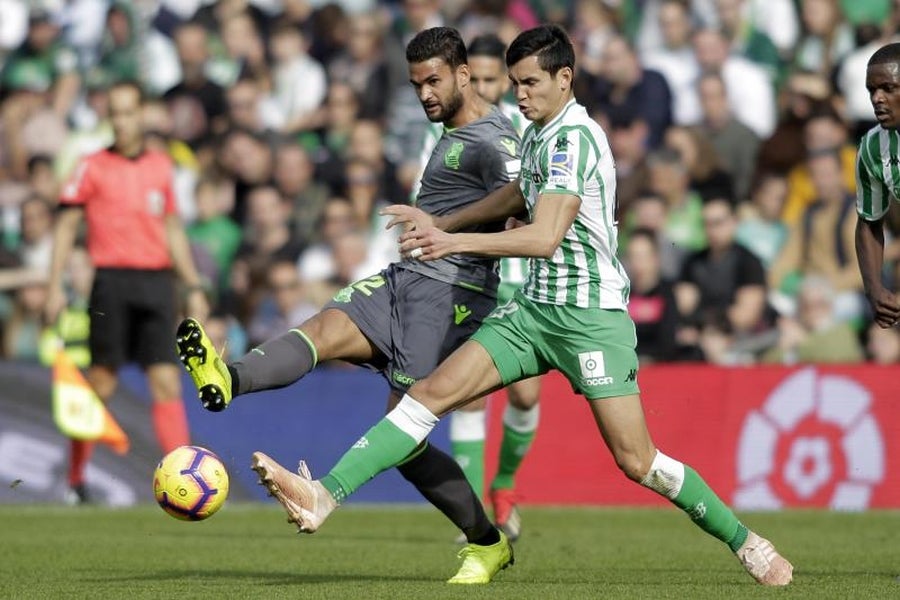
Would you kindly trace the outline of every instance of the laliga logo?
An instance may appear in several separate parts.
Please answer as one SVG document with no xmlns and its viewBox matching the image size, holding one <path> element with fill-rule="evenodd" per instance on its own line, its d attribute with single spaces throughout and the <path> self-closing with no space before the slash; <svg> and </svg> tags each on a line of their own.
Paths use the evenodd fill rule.
<svg viewBox="0 0 900 600">
<path fill-rule="evenodd" d="M 873 486 L 881 482 L 885 475 L 885 452 L 881 433 L 875 418 L 869 411 L 871 396 L 867 389 L 849 377 L 837 375 L 819 375 L 814 368 L 807 368 L 788 377 L 769 395 L 761 409 L 750 412 L 744 422 L 737 448 L 737 489 L 733 502 L 738 509 L 776 509 L 786 505 L 827 507 L 844 510 L 862 510 L 868 507 Z"/>
</svg>

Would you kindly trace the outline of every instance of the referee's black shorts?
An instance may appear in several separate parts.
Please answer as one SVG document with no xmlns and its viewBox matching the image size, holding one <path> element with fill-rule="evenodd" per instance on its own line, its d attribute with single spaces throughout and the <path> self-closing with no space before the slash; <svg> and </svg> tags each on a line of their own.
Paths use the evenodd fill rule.
<svg viewBox="0 0 900 600">
<path fill-rule="evenodd" d="M 153 270 L 98 268 L 96 272 L 89 305 L 90 325 L 90 348 L 92 364 L 116 368 L 128 362 L 135 362 L 145 367 L 157 363 L 177 363 L 174 341 L 176 310 L 176 295 L 173 272 L 169 270 Z"/>
</svg>

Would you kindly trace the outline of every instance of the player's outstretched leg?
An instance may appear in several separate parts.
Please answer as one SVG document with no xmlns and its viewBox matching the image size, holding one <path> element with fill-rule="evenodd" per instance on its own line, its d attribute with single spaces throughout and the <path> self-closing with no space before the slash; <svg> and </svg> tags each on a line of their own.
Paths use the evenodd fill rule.
<svg viewBox="0 0 900 600">
<path fill-rule="evenodd" d="M 192 318 L 187 318 L 180 323 L 176 332 L 176 343 L 179 359 L 192 378 L 198 390 L 200 401 L 205 409 L 217 412 L 225 409 L 232 400 L 232 378 L 225 363 L 198 321 Z"/>
<path fill-rule="evenodd" d="M 270 457 L 261 452 L 253 452 L 251 466 L 258 474 L 260 484 L 265 486 L 269 492 L 283 507 L 287 513 L 289 522 L 294 523 L 302 533 L 315 533 L 329 515 L 338 505 L 329 492 L 317 481 L 312 479 L 309 471 L 304 461 L 300 461 L 297 474 L 290 472 Z"/>
<path fill-rule="evenodd" d="M 747 571 L 758 583 L 769 586 L 784 586 L 792 581 L 793 565 L 781 556 L 769 541 L 748 530 L 737 518 L 731 510 L 692 468 L 657 451 L 649 470 L 641 480 L 641 484 L 668 498 L 686 513 L 703 530 L 726 543 Z"/>
</svg>

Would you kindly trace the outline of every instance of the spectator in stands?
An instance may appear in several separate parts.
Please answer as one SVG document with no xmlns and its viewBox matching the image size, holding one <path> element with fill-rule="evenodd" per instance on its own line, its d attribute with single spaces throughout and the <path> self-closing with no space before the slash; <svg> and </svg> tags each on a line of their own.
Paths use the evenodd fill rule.
<svg viewBox="0 0 900 600">
<path fill-rule="evenodd" d="M 710 197 L 715 196 L 732 198 L 734 194 L 733 189 L 733 181 L 730 174 L 724 169 L 720 158 L 711 142 L 701 134 L 700 130 L 694 127 L 672 126 L 665 133 L 664 140 L 665 146 L 674 150 L 680 155 L 689 175 L 689 186 L 703 197 Z"/>
<path fill-rule="evenodd" d="M 247 196 L 253 187 L 265 184 L 271 181 L 274 168 L 273 151 L 267 140 L 249 131 L 241 129 L 233 129 L 226 134 L 219 155 L 221 166 L 227 174 L 233 178 L 235 183 L 235 198 L 233 211 L 230 215 L 239 225 L 243 225 L 246 217 Z"/>
<path fill-rule="evenodd" d="M 108 7 L 105 20 L 105 31 L 102 43 L 99 49 L 99 55 L 96 68 L 112 81 L 135 80 L 141 80 L 138 34 L 135 29 L 134 9 L 131 3 L 120 0 L 114 0 Z"/>
<path fill-rule="evenodd" d="M 703 226 L 702 211 L 702 199 L 698 192 L 690 188 L 690 174 L 679 152 L 670 148 L 663 147 L 650 154 L 648 161 L 650 172 L 649 188 L 664 199 L 666 203 L 666 218 L 665 231 L 668 238 L 683 250 L 698 250 L 704 247 L 706 242 Z"/>
<path fill-rule="evenodd" d="M 301 242 L 293 236 L 290 226 L 290 206 L 273 185 L 263 184 L 252 187 L 247 196 L 247 222 L 244 228 L 244 237 L 232 263 L 230 282 L 230 293 L 236 295 L 241 306 L 240 321 L 245 322 L 256 308 L 264 292 L 267 269 L 270 262 L 277 259 L 288 260 L 296 262 L 304 248 Z"/>
<path fill-rule="evenodd" d="M 583 97 L 593 99 L 592 110 L 604 114 L 612 120 L 619 111 L 633 112 L 646 123 L 649 131 L 648 144 L 652 149 L 660 145 L 665 131 L 672 122 L 672 95 L 665 78 L 658 72 L 644 68 L 633 48 L 624 36 L 615 36 L 608 41 L 604 51 L 600 76 L 594 79 L 586 79 L 588 73 L 580 71 L 576 74 L 576 94 L 579 86 Z"/>
<path fill-rule="evenodd" d="M 62 148 L 68 132 L 65 121 L 48 103 L 48 95 L 44 92 L 25 89 L 16 90 L 4 87 L 0 83 L 0 89 L 6 94 L 0 110 L 0 122 L 2 129 L 3 146 L 2 151 L 2 167 L 4 167 L 6 178 L 21 182 L 28 178 L 28 162 L 34 155 L 55 156 Z"/>
<path fill-rule="evenodd" d="M 27 182 L 30 189 L 38 196 L 50 203 L 54 204 L 58 198 L 59 188 L 59 182 L 56 177 L 54 172 L 52 159 L 44 155 L 35 155 L 30 158 L 28 162 L 28 178 Z"/>
<path fill-rule="evenodd" d="M 207 32 L 202 25 L 196 22 L 187 22 L 178 26 L 173 34 L 181 72 L 180 82 L 165 93 L 164 97 L 174 120 L 173 136 L 195 146 L 208 135 L 222 132 L 225 128 L 227 107 L 223 88 L 208 78 L 206 71 L 209 55 L 208 49 L 209 41 Z"/>
<path fill-rule="evenodd" d="M 658 14 L 658 24 L 661 32 L 662 46 L 642 53 L 644 67 L 660 72 L 665 78 L 672 93 L 672 106 L 674 122 L 680 124 L 694 124 L 699 120 L 701 115 L 695 87 L 697 76 L 696 58 L 692 44 L 693 23 L 688 0 L 663 0 L 659 3 Z"/>
<path fill-rule="evenodd" d="M 211 259 L 216 271 L 212 273 L 203 273 L 212 284 L 217 293 L 226 283 L 234 257 L 241 243 L 242 233 L 240 227 L 228 216 L 233 200 L 231 196 L 232 188 L 228 182 L 217 176 L 210 174 L 201 178 L 196 185 L 195 192 L 197 218 L 187 227 L 186 231 L 194 251 L 204 253 Z"/>
<path fill-rule="evenodd" d="M 241 10 L 225 16 L 221 22 L 219 30 L 227 58 L 231 61 L 233 72 L 233 80 L 241 78 L 249 78 L 255 80 L 261 88 L 268 89 L 270 78 L 269 66 L 267 62 L 266 47 L 262 37 L 260 25 L 255 21 L 251 13 L 245 10 Z"/>
<path fill-rule="evenodd" d="M 820 276 L 811 275 L 804 278 L 798 293 L 797 317 L 781 317 L 778 322 L 779 337 L 776 345 L 762 356 L 762 362 L 791 364 L 800 363 L 855 363 L 864 360 L 864 352 L 856 332 L 850 324 L 840 319 L 835 306 L 836 296 L 835 291 L 828 279 Z"/>
<path fill-rule="evenodd" d="M 624 234 L 621 239 L 622 246 L 627 246 L 629 232 L 639 229 L 645 229 L 653 232 L 660 252 L 661 273 L 664 278 L 673 281 L 678 277 L 686 253 L 684 249 L 671 240 L 666 230 L 668 211 L 667 203 L 663 197 L 651 191 L 644 190 L 636 198 L 620 223 L 624 223 Z"/>
<path fill-rule="evenodd" d="M 679 321 L 678 311 L 671 281 L 662 277 L 660 253 L 655 233 L 651 230 L 641 228 L 631 231 L 624 253 L 623 262 L 631 282 L 631 290 L 628 307 L 629 314 L 634 322 L 637 339 L 637 350 L 642 365 L 648 362 L 663 362 L 675 360 L 677 356 L 675 336 Z"/>
<path fill-rule="evenodd" d="M 631 111 L 620 111 L 609 120 L 608 132 L 611 150 L 615 159 L 616 167 L 616 198 L 618 215 L 625 215 L 639 194 L 647 187 L 650 175 L 647 158 L 649 130 L 646 123 Z"/>
<path fill-rule="evenodd" d="M 329 195 L 328 187 L 314 178 L 314 166 L 308 153 L 301 145 L 288 141 L 283 141 L 276 146 L 275 155 L 274 183 L 280 193 L 291 205 L 291 221 L 294 234 L 297 239 L 307 244 L 319 239 L 320 233 L 317 228 L 323 207 Z"/>
<path fill-rule="evenodd" d="M 248 77 L 241 77 L 232 85 L 226 89 L 227 116 L 230 128 L 241 128 L 262 136 L 267 139 L 272 139 L 283 122 L 281 115 L 272 101 L 263 93 L 255 79 Z"/>
<path fill-rule="evenodd" d="M 814 110 L 818 110 L 819 106 L 828 103 L 831 98 L 831 87 L 828 80 L 820 75 L 802 72 L 793 72 L 788 77 L 783 90 L 782 110 L 775 130 L 769 138 L 764 137 L 757 156 L 757 167 L 759 172 L 769 172 L 786 173 L 804 161 L 807 153 L 804 141 L 804 125 Z"/>
<path fill-rule="evenodd" d="M 800 5 L 802 22 L 804 31 L 795 49 L 795 68 L 815 72 L 827 77 L 831 77 L 834 69 L 840 62 L 855 46 L 855 42 L 852 28 L 845 20 L 838 0 L 801 0 Z"/>
<path fill-rule="evenodd" d="M 698 128 L 698 133 L 712 145 L 722 165 L 732 178 L 734 197 L 739 203 L 748 199 L 752 180 L 756 168 L 757 154 L 760 143 L 758 136 L 747 126 L 735 119 L 728 103 L 727 91 L 722 77 L 714 73 L 706 73 L 700 77 L 697 86 L 703 116 Z"/>
<path fill-rule="evenodd" d="M 750 128 L 761 138 L 766 138 L 774 131 L 777 118 L 773 84 L 765 70 L 747 59 L 730 53 L 729 43 L 720 30 L 709 28 L 697 30 L 693 37 L 693 44 L 697 61 L 698 73 L 709 72 L 718 73 L 724 82 L 731 109 L 736 118 Z"/>
<path fill-rule="evenodd" d="M 709 246 L 688 256 L 675 287 L 675 295 L 680 313 L 688 325 L 699 326 L 708 311 L 719 311 L 727 317 L 731 329 L 738 336 L 758 333 L 769 325 L 767 309 L 765 272 L 759 259 L 735 240 L 737 220 L 732 203 L 726 198 L 709 198 L 702 207 L 703 224 Z"/>
<path fill-rule="evenodd" d="M 741 206 L 739 223 L 736 236 L 737 241 L 756 255 L 766 269 L 770 268 L 786 243 L 790 231 L 788 226 L 781 218 L 787 193 L 787 181 L 784 176 L 776 173 L 765 173 L 758 176 L 749 202 Z"/>
<path fill-rule="evenodd" d="M 859 317 L 863 311 L 862 280 L 857 264 L 854 235 L 856 223 L 855 198 L 846 188 L 842 179 L 839 156 L 833 150 L 812 154 L 807 162 L 816 192 L 816 201 L 805 210 L 800 220 L 793 225 L 787 243 L 769 271 L 768 279 L 771 289 L 783 291 L 790 297 L 795 289 L 797 280 L 812 275 L 819 275 L 826 278 L 837 295 L 834 301 L 834 310 L 838 319 L 845 320 Z"/>
<path fill-rule="evenodd" d="M 359 99 L 359 117 L 367 119 L 381 119 L 386 112 L 390 81 L 388 66 L 384 58 L 383 47 L 383 30 L 375 13 L 365 13 L 350 17 L 350 32 L 346 50 L 333 59 L 327 66 L 329 77 L 332 81 L 340 81 L 349 85 Z"/>
<path fill-rule="evenodd" d="M 21 204 L 20 211 L 20 242 L 18 250 L 23 266 L 49 276 L 49 272 L 53 243 L 53 233 L 54 217 L 51 203 L 40 196 L 32 195 Z"/>
<path fill-rule="evenodd" d="M 732 51 L 765 69 L 771 81 L 778 87 L 784 75 L 784 65 L 778 49 L 766 33 L 755 26 L 748 9 L 749 2 L 745 0 L 715 0 L 716 15 L 724 36 L 730 41 Z"/>
<path fill-rule="evenodd" d="M 4 357 L 8 359 L 37 362 L 40 356 L 40 345 L 41 333 L 44 327 L 43 316 L 43 307 L 47 297 L 47 284 L 46 277 L 32 277 L 20 281 L 14 293 L 12 311 L 5 323 L 3 330 Z"/>
<path fill-rule="evenodd" d="M 318 282 L 329 279 L 334 275 L 335 269 L 332 248 L 335 239 L 347 231 L 359 228 L 359 221 L 355 213 L 353 205 L 346 198 L 339 196 L 332 196 L 325 203 L 316 228 L 320 231 L 320 238 L 318 242 L 306 248 L 298 259 L 298 269 L 301 279 L 308 282 Z M 316 299 L 317 303 L 324 304 L 330 297 Z"/>
<path fill-rule="evenodd" d="M 803 127 L 803 139 L 807 155 L 822 152 L 836 152 L 840 159 L 840 172 L 847 193 L 855 193 L 856 146 L 848 141 L 847 127 L 835 109 L 830 104 L 820 104 L 811 112 Z M 787 223 L 792 224 L 798 221 L 806 208 L 816 199 L 816 190 L 812 180 L 807 162 L 803 160 L 788 173 L 788 196 L 785 207 L 783 217 Z"/>
<path fill-rule="evenodd" d="M 386 156 L 384 142 L 384 132 L 378 121 L 362 119 L 355 122 L 351 130 L 348 149 L 344 157 L 345 162 L 354 159 L 359 159 L 366 162 L 374 168 L 377 187 L 377 194 L 380 199 L 388 200 L 392 203 L 404 202 L 409 194 L 409 189 L 404 189 L 400 184 L 397 178 L 397 168 L 394 162 Z"/>
<path fill-rule="evenodd" d="M 345 195 L 352 205 L 358 222 L 358 229 L 368 236 L 369 250 L 366 263 L 361 269 L 362 273 L 380 271 L 391 263 L 399 260 L 397 233 L 395 229 L 386 229 L 389 218 L 379 215 L 379 209 L 393 203 L 380 195 L 379 174 L 377 166 L 362 158 L 353 157 L 347 162 L 345 172 L 347 184 Z"/>
<path fill-rule="evenodd" d="M 318 124 L 318 109 L 324 100 L 327 90 L 327 83 L 325 71 L 322 65 L 308 54 L 308 43 L 301 31 L 288 21 L 280 21 L 274 26 L 269 43 L 269 51 L 273 59 L 272 79 L 273 97 L 282 118 L 281 132 L 294 133 L 307 130 Z"/>
<path fill-rule="evenodd" d="M 295 261 L 284 259 L 277 259 L 268 265 L 266 277 L 266 292 L 250 319 L 247 329 L 248 341 L 252 347 L 305 321 L 318 312 L 319 308 L 311 303 L 307 297 L 305 287 L 299 276 Z"/>
<path fill-rule="evenodd" d="M 44 7 L 36 6 L 30 10 L 26 38 L 18 48 L 5 58 L 0 76 L 0 87 L 8 91 L 24 91 L 48 95 L 48 103 L 59 118 L 66 119 L 74 104 L 80 89 L 80 78 L 77 68 L 77 57 L 72 48 L 62 43 L 59 38 L 60 28 L 53 20 L 51 15 Z"/>
<path fill-rule="evenodd" d="M 341 82 L 332 82 L 329 86 L 324 112 L 324 124 L 314 137 L 306 136 L 302 137 L 302 144 L 310 151 L 317 168 L 315 177 L 330 187 L 332 193 L 340 193 L 342 186 L 341 175 L 343 167 L 343 159 L 348 149 L 351 133 L 358 117 L 360 104 L 356 93 L 349 84 Z"/>
</svg>

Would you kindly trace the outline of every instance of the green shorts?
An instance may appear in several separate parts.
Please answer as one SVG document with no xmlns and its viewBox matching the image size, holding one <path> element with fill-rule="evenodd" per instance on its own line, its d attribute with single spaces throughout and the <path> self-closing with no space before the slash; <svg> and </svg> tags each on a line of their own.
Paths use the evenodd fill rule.
<svg viewBox="0 0 900 600">
<path fill-rule="evenodd" d="M 504 385 L 556 369 L 566 376 L 574 391 L 590 399 L 624 396 L 638 393 L 637 375 L 638 365 L 634 324 L 627 312 L 619 310 L 591 309 L 535 303 L 518 291 L 511 300 L 494 309 L 471 338 L 481 344 L 490 354 Z"/>
</svg>

